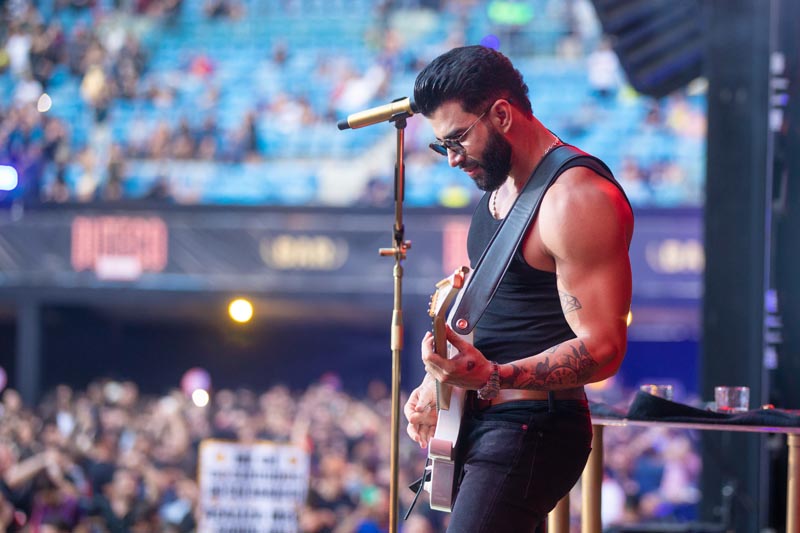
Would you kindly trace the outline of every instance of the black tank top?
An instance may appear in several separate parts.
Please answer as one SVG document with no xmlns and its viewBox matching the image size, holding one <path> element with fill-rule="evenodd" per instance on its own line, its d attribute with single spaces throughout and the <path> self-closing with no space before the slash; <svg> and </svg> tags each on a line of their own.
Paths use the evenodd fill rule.
<svg viewBox="0 0 800 533">
<path fill-rule="evenodd" d="M 556 274 L 539 270 L 528 265 L 518 248 L 495 294 L 475 328 L 473 340 L 474 344 L 488 359 L 501 363 L 506 363 L 538 353 L 576 336 L 567 323 L 564 317 L 556 285 Z M 471 264 L 475 265 L 501 222 L 490 215 L 488 204 L 490 193 L 486 193 L 481 199 L 473 215 L 468 235 L 467 247 Z"/>
</svg>

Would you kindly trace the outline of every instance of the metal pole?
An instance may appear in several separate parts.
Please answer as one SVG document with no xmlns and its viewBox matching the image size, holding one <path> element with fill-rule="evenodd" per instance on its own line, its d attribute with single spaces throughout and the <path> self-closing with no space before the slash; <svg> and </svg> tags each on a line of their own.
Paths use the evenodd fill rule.
<svg viewBox="0 0 800 533">
<path fill-rule="evenodd" d="M 788 451 L 787 492 L 786 513 L 786 533 L 800 533 L 800 522 L 798 519 L 798 512 L 800 508 L 800 435 L 796 434 L 789 434 L 787 439 Z"/>
<path fill-rule="evenodd" d="M 570 495 L 568 492 L 558 503 L 554 509 L 548 514 L 548 533 L 569 533 L 570 529 Z"/>
<path fill-rule="evenodd" d="M 399 444 L 401 408 L 400 403 L 401 373 L 401 354 L 403 346 L 402 285 L 403 270 L 402 262 L 411 243 L 404 240 L 404 229 L 402 208 L 404 195 L 404 131 L 408 114 L 401 113 L 392 119 L 395 124 L 397 132 L 397 159 L 395 171 L 395 220 L 393 228 L 393 248 L 380 248 L 379 253 L 383 256 L 393 256 L 395 260 L 393 272 L 394 280 L 394 299 L 391 329 L 392 368 L 391 435 L 390 466 L 391 477 L 389 499 L 390 503 L 389 516 L 389 533 L 397 533 L 399 509 L 398 504 L 399 466 Z"/>
<path fill-rule="evenodd" d="M 602 528 L 601 513 L 601 493 L 603 474 L 603 425 L 593 425 L 592 450 L 583 473 L 582 488 L 582 510 L 581 533 L 601 533 Z"/>
<path fill-rule="evenodd" d="M 33 407 L 39 399 L 41 382 L 42 355 L 41 350 L 41 305 L 38 300 L 26 299 L 17 304 L 17 328 L 15 386 L 27 406 Z"/>
</svg>

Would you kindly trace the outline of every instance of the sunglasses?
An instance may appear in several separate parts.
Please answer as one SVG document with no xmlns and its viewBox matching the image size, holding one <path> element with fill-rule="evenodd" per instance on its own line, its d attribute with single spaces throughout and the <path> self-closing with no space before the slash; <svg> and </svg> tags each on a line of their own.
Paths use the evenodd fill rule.
<svg viewBox="0 0 800 533">
<path fill-rule="evenodd" d="M 462 157 L 466 155 L 466 149 L 463 145 L 462 142 L 477 123 L 485 116 L 489 109 L 487 109 L 460 135 L 456 138 L 452 138 L 432 141 L 429 146 L 432 150 L 438 154 L 446 157 L 449 150 Z"/>
</svg>

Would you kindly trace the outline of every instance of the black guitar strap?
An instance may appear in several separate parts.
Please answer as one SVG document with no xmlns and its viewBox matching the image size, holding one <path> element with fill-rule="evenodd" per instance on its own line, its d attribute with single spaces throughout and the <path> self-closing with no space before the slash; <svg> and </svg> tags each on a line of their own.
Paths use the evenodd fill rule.
<svg viewBox="0 0 800 533">
<path fill-rule="evenodd" d="M 570 145 L 562 144 L 549 152 L 537 166 L 503 222 L 493 236 L 477 263 L 462 297 L 452 316 L 450 326 L 462 336 L 470 333 L 479 320 L 494 294 L 514 255 L 522 240 L 525 231 L 530 225 L 539 209 L 544 194 L 560 174 L 570 168 L 578 166 L 587 167 L 609 180 L 622 190 L 609 169 L 602 161 Z"/>
</svg>

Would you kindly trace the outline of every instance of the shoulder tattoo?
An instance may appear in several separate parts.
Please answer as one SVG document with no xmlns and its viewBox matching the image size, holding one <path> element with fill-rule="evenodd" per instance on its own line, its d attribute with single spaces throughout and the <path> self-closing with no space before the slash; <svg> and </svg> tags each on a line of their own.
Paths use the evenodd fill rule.
<svg viewBox="0 0 800 533">
<path fill-rule="evenodd" d="M 559 296 L 564 315 L 582 308 L 583 307 L 578 299 L 578 298 L 563 291 L 559 291 Z"/>
</svg>

